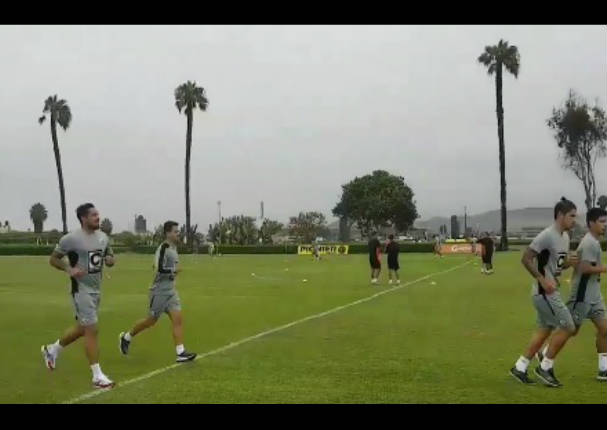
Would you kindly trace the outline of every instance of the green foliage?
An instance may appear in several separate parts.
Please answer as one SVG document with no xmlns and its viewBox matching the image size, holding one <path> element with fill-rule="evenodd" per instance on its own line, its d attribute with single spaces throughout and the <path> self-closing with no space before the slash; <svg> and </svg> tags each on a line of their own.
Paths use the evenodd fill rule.
<svg viewBox="0 0 607 430">
<path fill-rule="evenodd" d="M 294 217 L 290 217 L 289 226 L 288 224 L 289 235 L 296 237 L 299 242 L 304 243 L 311 243 L 316 237 L 326 235 L 327 233 L 327 229 L 325 216 L 319 212 L 312 211 L 310 212 L 300 212 L 298 216 Z"/>
<path fill-rule="evenodd" d="M 262 241 L 264 245 L 271 244 L 273 243 L 272 236 L 280 232 L 283 228 L 283 224 L 277 221 L 271 220 L 266 218 L 264 219 L 259 231 Z"/>
<path fill-rule="evenodd" d="M 36 203 L 31 207 L 29 212 L 30 214 L 30 218 L 34 225 L 34 233 L 43 233 L 43 222 L 47 219 L 48 215 L 45 206 L 40 203 Z"/>
<path fill-rule="evenodd" d="M 547 121 L 548 126 L 554 133 L 554 137 L 558 146 L 562 150 L 561 155 L 563 163 L 563 168 L 572 171 L 583 184 L 586 198 L 585 202 L 587 210 L 591 209 L 596 199 L 597 190 L 595 174 L 595 167 L 597 160 L 607 155 L 607 121 L 605 110 L 596 105 L 592 107 L 571 89 L 563 107 L 553 109 L 552 115 Z"/>
<path fill-rule="evenodd" d="M 597 206 L 604 210 L 607 209 L 607 196 L 605 195 L 601 195 L 597 200 Z"/>
<path fill-rule="evenodd" d="M 341 218 L 346 218 L 356 223 L 363 236 L 368 236 L 372 230 L 384 227 L 393 227 L 398 231 L 407 231 L 418 217 L 413 191 L 405 182 L 403 177 L 392 175 L 384 170 L 376 170 L 372 174 L 359 177 L 342 186 L 342 197 L 333 210 L 333 214 Z"/>
</svg>

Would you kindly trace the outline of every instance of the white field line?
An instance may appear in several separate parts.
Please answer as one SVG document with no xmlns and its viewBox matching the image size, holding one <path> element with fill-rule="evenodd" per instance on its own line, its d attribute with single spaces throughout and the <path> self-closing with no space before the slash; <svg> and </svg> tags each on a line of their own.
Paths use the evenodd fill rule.
<svg viewBox="0 0 607 430">
<path fill-rule="evenodd" d="M 196 360 L 220 353 L 234 348 L 243 344 L 260 338 L 289 328 L 311 320 L 321 318 L 332 314 L 353 306 L 367 302 L 381 296 L 420 282 L 435 276 L 445 274 L 463 267 L 472 262 L 474 260 L 469 260 L 464 263 L 443 271 L 430 274 L 409 282 L 379 292 L 372 295 L 341 306 L 336 307 L 321 313 L 315 314 L 277 327 L 242 339 L 228 344 L 221 347 L 199 355 Z M 183 365 L 182 363 L 173 363 L 175 364 L 158 369 L 135 378 L 120 382 L 113 390 L 145 380 Z M 64 402 L 66 404 L 74 404 L 97 396 L 112 389 L 98 389 L 73 398 Z"/>
</svg>

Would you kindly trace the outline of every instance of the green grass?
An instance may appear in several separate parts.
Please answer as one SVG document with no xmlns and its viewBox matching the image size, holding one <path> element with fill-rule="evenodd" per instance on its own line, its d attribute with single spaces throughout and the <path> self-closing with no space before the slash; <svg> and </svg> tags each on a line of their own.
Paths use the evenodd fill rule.
<svg viewBox="0 0 607 430">
<path fill-rule="evenodd" d="M 347 309 L 282 330 L 129 385 L 119 386 L 122 382 L 172 364 L 174 353 L 168 320 L 164 316 L 157 326 L 134 339 L 129 358 L 120 356 L 117 345 L 118 334 L 147 313 L 147 290 L 151 277 L 151 255 L 121 255 L 104 284 L 100 316 L 101 365 L 104 371 L 119 384 L 117 388 L 85 401 L 107 403 L 293 403 L 606 403 L 607 385 L 595 381 L 597 358 L 594 343 L 594 328 L 589 322 L 561 353 L 556 364 L 557 374 L 565 386 L 561 389 L 521 386 L 507 372 L 524 349 L 534 328 L 535 315 L 530 300 L 530 279 L 519 264 L 519 253 L 497 254 L 495 276 L 482 276 L 476 261 L 453 272 L 436 276 Z M 380 287 L 369 286 L 366 256 L 329 257 L 318 263 L 306 256 L 229 256 L 213 259 L 206 256 L 182 256 L 183 270 L 178 285 L 184 310 L 187 349 L 203 353 L 266 330 L 360 299 L 389 288 L 384 281 Z M 0 257 L 0 346 L 0 402 L 62 402 L 91 391 L 90 375 L 81 340 L 62 351 L 54 373 L 44 367 L 39 350 L 41 344 L 54 341 L 73 321 L 66 276 L 50 267 L 45 257 Z M 401 256 L 401 275 L 406 282 L 462 264 L 468 257 L 456 256 L 438 259 L 428 254 L 406 254 Z"/>
</svg>

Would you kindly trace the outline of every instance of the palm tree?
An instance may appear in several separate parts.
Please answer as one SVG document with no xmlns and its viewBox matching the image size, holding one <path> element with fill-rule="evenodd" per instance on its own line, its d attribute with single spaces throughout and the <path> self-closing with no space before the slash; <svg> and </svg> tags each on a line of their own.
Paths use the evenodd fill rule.
<svg viewBox="0 0 607 430">
<path fill-rule="evenodd" d="M 506 196 L 505 161 L 504 126 L 504 115 L 502 99 L 502 81 L 503 67 L 517 79 L 520 66 L 520 57 L 517 46 L 512 45 L 510 46 L 507 41 L 500 40 L 498 44 L 494 46 L 486 46 L 484 51 L 478 58 L 478 62 L 487 67 L 489 76 L 495 74 L 496 92 L 496 108 L 498 127 L 499 151 L 500 178 L 501 196 L 501 250 L 508 250 L 507 227 Z"/>
<path fill-rule="evenodd" d="M 186 231 L 188 247 L 191 243 L 190 195 L 189 183 L 190 181 L 190 164 L 193 122 L 193 111 L 197 108 L 205 112 L 209 104 L 204 88 L 196 86 L 196 82 L 188 81 L 175 89 L 175 104 L 180 114 L 183 109 L 187 119 L 186 142 L 185 175 L 186 218 Z"/>
<path fill-rule="evenodd" d="M 43 233 L 43 224 L 45 220 L 46 220 L 48 216 L 46 208 L 40 203 L 35 203 L 30 209 L 30 218 L 34 225 L 34 233 Z"/>
<path fill-rule="evenodd" d="M 100 226 L 100 230 L 107 234 L 108 236 L 111 235 L 113 229 L 113 225 L 110 219 L 109 218 L 105 218 L 101 221 Z"/>
<path fill-rule="evenodd" d="M 62 99 L 58 100 L 57 95 L 47 97 L 44 103 L 43 113 L 45 114 L 38 119 L 40 125 L 46 120 L 46 114 L 50 114 L 50 127 L 57 170 L 58 174 L 62 215 L 63 233 L 67 235 L 65 192 L 62 172 L 61 159 L 60 155 L 56 129 L 57 122 L 65 131 L 69 126 L 72 119 L 71 111 L 66 100 Z"/>
<path fill-rule="evenodd" d="M 597 200 L 597 206 L 604 210 L 607 208 L 607 196 L 605 195 L 601 195 Z"/>
</svg>

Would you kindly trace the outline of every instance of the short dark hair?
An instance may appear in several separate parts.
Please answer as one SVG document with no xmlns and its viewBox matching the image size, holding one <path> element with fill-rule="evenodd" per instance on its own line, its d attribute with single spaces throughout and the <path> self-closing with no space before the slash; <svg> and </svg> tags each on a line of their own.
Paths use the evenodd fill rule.
<svg viewBox="0 0 607 430">
<path fill-rule="evenodd" d="M 586 222 L 588 227 L 590 227 L 590 222 L 595 222 L 600 218 L 606 216 L 607 216 L 607 211 L 603 209 L 598 207 L 594 207 L 589 210 L 586 215 Z"/>
<path fill-rule="evenodd" d="M 391 234 L 387 237 L 391 240 L 395 239 L 394 238 L 394 235 L 392 234 Z"/>
<path fill-rule="evenodd" d="M 81 225 L 82 225 L 82 217 L 86 217 L 87 216 L 90 209 L 96 207 L 91 203 L 85 203 L 77 207 L 76 212 L 77 217 Z"/>
<path fill-rule="evenodd" d="M 564 215 L 573 210 L 577 209 L 576 205 L 571 201 L 567 199 L 563 196 L 560 201 L 555 205 L 554 210 L 554 219 L 556 219 L 557 218 L 559 213 Z"/>
<path fill-rule="evenodd" d="M 163 231 L 165 235 L 171 231 L 174 226 L 178 226 L 179 225 L 177 222 L 173 221 L 166 221 L 163 226 Z"/>
</svg>

